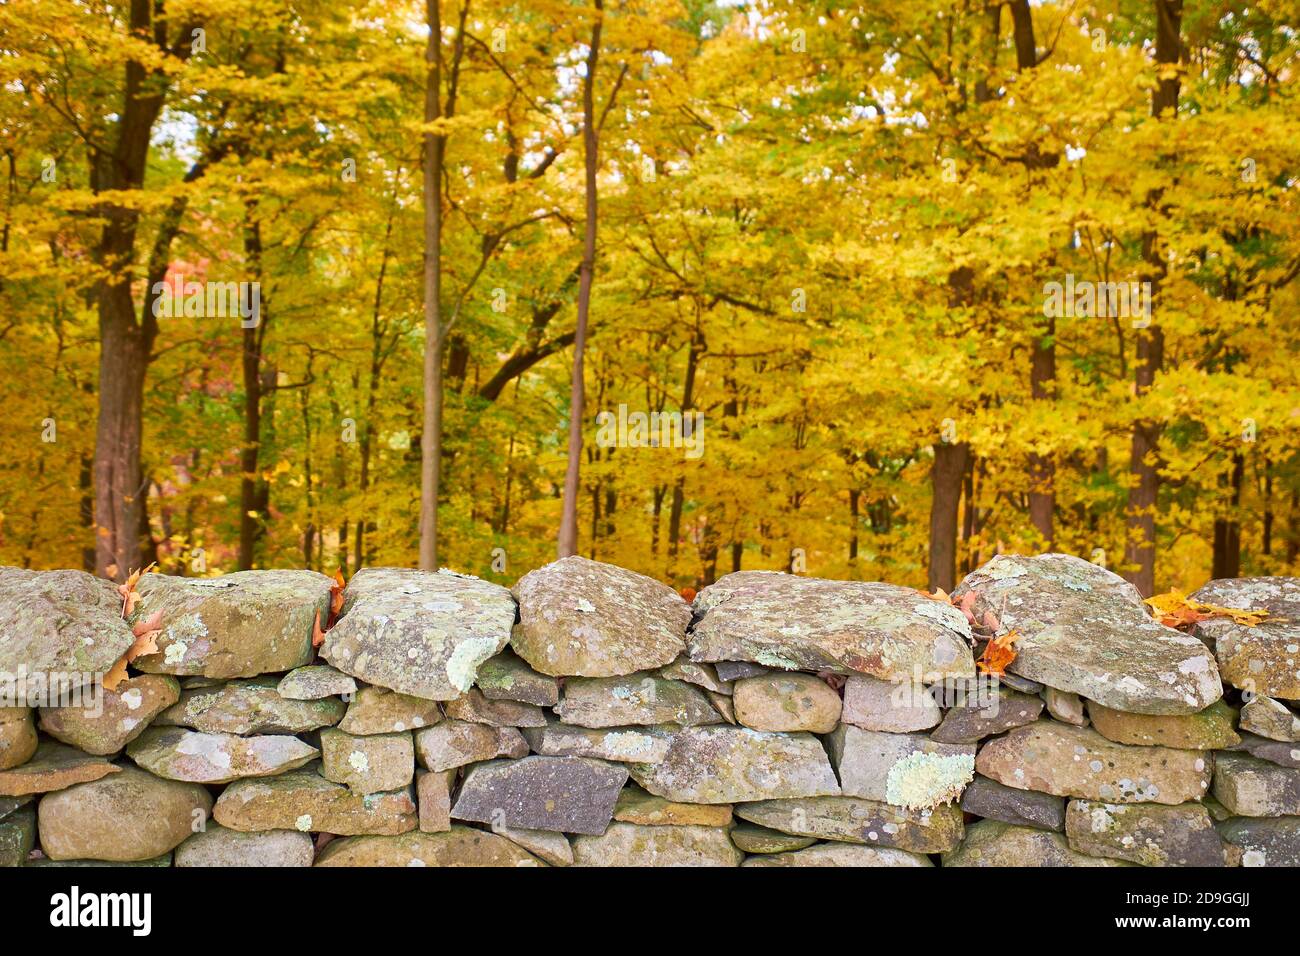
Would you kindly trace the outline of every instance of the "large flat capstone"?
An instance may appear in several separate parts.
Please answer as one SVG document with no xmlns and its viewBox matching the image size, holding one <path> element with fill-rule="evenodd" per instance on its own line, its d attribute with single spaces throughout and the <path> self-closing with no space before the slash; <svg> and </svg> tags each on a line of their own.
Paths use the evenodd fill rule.
<svg viewBox="0 0 1300 956">
<path fill-rule="evenodd" d="M 473 686 L 479 666 L 506 647 L 515 618 L 515 602 L 506 588 L 474 577 L 445 570 L 434 572 L 395 568 L 364 568 L 347 584 L 341 618 L 328 632 L 320 654 L 341 671 L 372 684 L 430 700 L 451 700 L 467 692 Z"/>
<path fill-rule="evenodd" d="M 892 681 L 907 678 L 931 682 L 950 677 L 972 677 L 975 673 L 968 622 L 959 610 L 908 587 L 872 582 L 833 581 L 765 571 L 745 571 L 728 574 L 699 592 L 693 605 L 697 619 L 688 641 L 691 659 L 704 662 L 740 660 L 788 670 L 860 673 Z"/>
<path fill-rule="evenodd" d="M 1213 580 L 1190 596 L 1195 600 L 1223 607 L 1248 610 L 1262 609 L 1270 612 L 1265 620 L 1256 626 L 1241 625 L 1226 616 L 1198 622 L 1192 633 L 1212 644 L 1224 681 L 1255 694 L 1292 700 L 1300 699 L 1300 577 L 1256 577 Z"/>
<path fill-rule="evenodd" d="M 1054 689 L 1072 692 L 1118 710 L 1146 714 L 1191 714 L 1205 709 L 1223 694 L 1216 662 L 1203 642 L 1159 623 L 1148 614 L 1135 587 L 1115 574 L 1074 556 L 1054 553 L 1031 557 L 1000 555 L 966 577 L 953 594 L 956 599 L 974 593 L 972 612 L 978 621 L 991 613 L 999 623 L 997 633 L 1018 632 L 1017 656 L 1008 669 Z"/>
</svg>

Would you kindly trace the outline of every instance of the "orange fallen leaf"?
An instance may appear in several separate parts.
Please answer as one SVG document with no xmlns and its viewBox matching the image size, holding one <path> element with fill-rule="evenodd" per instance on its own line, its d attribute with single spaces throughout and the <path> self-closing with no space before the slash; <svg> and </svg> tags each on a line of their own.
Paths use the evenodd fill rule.
<svg viewBox="0 0 1300 956">
<path fill-rule="evenodd" d="M 1143 602 L 1152 608 L 1158 620 L 1166 626 L 1187 630 L 1197 623 L 1208 619 L 1227 617 L 1240 625 L 1254 627 L 1262 623 L 1269 617 L 1268 610 L 1229 608 L 1198 601 L 1187 596 L 1177 589 L 1173 589 L 1168 592 L 1147 599 Z"/>
<path fill-rule="evenodd" d="M 128 618 L 134 613 L 135 607 L 140 599 L 140 595 L 135 589 L 142 575 L 151 572 L 157 563 L 155 562 L 144 568 L 135 570 L 129 574 L 126 582 L 118 586 L 117 590 L 123 599 L 122 618 Z"/>
<path fill-rule="evenodd" d="M 158 653 L 156 639 L 161 630 L 162 609 L 147 618 L 136 623 L 133 629 L 134 641 L 132 645 L 104 676 L 102 680 L 103 687 L 107 690 L 114 690 L 127 677 L 127 665 L 142 655 Z"/>
<path fill-rule="evenodd" d="M 314 619 L 312 635 L 312 644 L 313 648 L 317 648 L 321 646 L 325 639 L 325 634 L 320 625 L 320 613 L 318 609 Z"/>
<path fill-rule="evenodd" d="M 343 592 L 346 585 L 346 581 L 340 568 L 335 570 L 334 579 L 335 584 L 331 585 L 330 594 L 330 611 L 331 617 L 336 617 L 341 612 L 344 602 Z"/>
<path fill-rule="evenodd" d="M 1005 634 L 994 638 L 987 643 L 981 656 L 976 663 L 981 674 L 996 676 L 1004 676 L 1007 666 L 1016 659 L 1017 652 L 1013 644 L 1021 638 L 1017 631 L 1011 630 Z"/>
<path fill-rule="evenodd" d="M 951 596 L 941 588 L 937 587 L 933 594 L 923 590 L 917 589 L 922 596 L 928 599 L 950 604 L 952 603 Z"/>
<path fill-rule="evenodd" d="M 695 588 L 688 586 L 680 589 L 678 594 L 688 603 L 693 602 L 697 594 L 697 592 Z"/>
</svg>

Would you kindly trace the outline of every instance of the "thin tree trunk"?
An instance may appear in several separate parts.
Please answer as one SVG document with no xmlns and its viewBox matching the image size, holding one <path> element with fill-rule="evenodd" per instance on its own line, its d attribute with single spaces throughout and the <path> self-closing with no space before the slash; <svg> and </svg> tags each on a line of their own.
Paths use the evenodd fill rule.
<svg viewBox="0 0 1300 956">
<path fill-rule="evenodd" d="M 1240 577 L 1240 557 L 1241 541 L 1240 508 L 1244 476 L 1244 456 L 1237 453 L 1232 456 L 1233 466 L 1229 477 L 1230 493 L 1228 497 L 1229 513 L 1215 518 L 1212 572 L 1212 579 Z"/>
<path fill-rule="evenodd" d="M 581 265 L 572 374 L 567 460 L 557 552 L 560 558 L 577 552 L 577 515 L 585 399 L 584 364 L 596 248 L 598 143 L 594 105 L 594 90 L 603 22 L 603 0 L 595 0 L 597 15 L 593 25 L 583 84 L 583 129 L 585 188 L 585 215 L 583 255 Z"/>
<path fill-rule="evenodd" d="M 242 328 L 242 379 L 245 393 L 244 410 L 244 433 L 240 456 L 241 477 L 240 488 L 240 528 L 238 566 L 240 570 L 252 570 L 256 557 L 256 550 L 265 528 L 265 516 L 259 507 L 264 497 L 264 481 L 258 472 L 261 445 L 262 393 L 262 333 L 267 317 L 266 303 L 263 297 L 259 324 Z M 260 224 L 254 219 L 246 224 L 245 247 L 256 280 L 260 280 L 262 272 L 262 244 Z M 254 201 L 246 210 L 251 219 L 256 214 Z"/>
<path fill-rule="evenodd" d="M 1031 453 L 1029 460 L 1030 481 L 1029 508 L 1031 522 L 1041 538 L 1046 551 L 1054 550 L 1054 513 L 1055 501 L 1054 486 L 1055 464 L 1050 455 Z M 1034 337 L 1031 371 L 1031 395 L 1035 402 L 1051 402 L 1055 397 L 1056 361 L 1054 342 L 1055 320 L 1049 317 L 1044 322 L 1039 334 Z"/>
<path fill-rule="evenodd" d="M 930 517 L 930 543 L 928 581 L 929 589 L 941 588 L 948 593 L 955 587 L 955 568 L 959 502 L 969 454 L 969 446 L 965 443 L 939 443 L 934 446 L 934 463 L 932 469 L 933 496 Z"/>
<path fill-rule="evenodd" d="M 443 400 L 442 364 L 443 334 L 440 304 L 441 268 L 442 197 L 441 184 L 445 137 L 427 131 L 424 136 L 423 177 L 424 207 L 424 271 L 423 280 L 425 341 L 423 363 L 423 428 L 421 444 L 421 495 L 419 567 L 426 570 L 436 570 L 438 563 L 438 534 L 437 511 L 440 492 Z M 429 35 L 426 48 L 427 71 L 424 118 L 426 123 L 432 123 L 441 117 L 441 26 L 439 0 L 425 0 Z"/>
</svg>

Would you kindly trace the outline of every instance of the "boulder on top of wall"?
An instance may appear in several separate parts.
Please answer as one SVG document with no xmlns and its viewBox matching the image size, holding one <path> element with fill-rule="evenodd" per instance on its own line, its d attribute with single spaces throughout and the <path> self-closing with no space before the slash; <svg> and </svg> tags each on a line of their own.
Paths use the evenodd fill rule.
<svg viewBox="0 0 1300 956">
<path fill-rule="evenodd" d="M 132 646 L 134 639 L 130 625 L 121 618 L 122 600 L 112 583 L 78 570 L 36 571 L 0 566 L 0 701 L 45 704 L 57 702 L 43 698 L 51 674 L 63 675 L 69 690 L 94 684 Z"/>
<path fill-rule="evenodd" d="M 515 602 L 505 587 L 445 569 L 435 572 L 396 568 L 363 568 L 347 583 L 341 617 L 326 634 L 320 655 L 341 671 L 372 684 L 430 700 L 451 700 L 467 692 L 475 681 L 479 666 L 506 647 L 515 617 Z"/>
<path fill-rule="evenodd" d="M 564 558 L 525 574 L 512 589 L 519 603 L 519 623 L 510 643 L 517 654 L 537 671 L 550 676 L 613 677 L 668 665 L 684 650 L 686 630 L 691 618 L 691 608 L 667 585 L 635 572 L 575 555 Z"/>
<path fill-rule="evenodd" d="M 1228 608 L 1269 611 L 1268 618 L 1256 626 L 1245 626 L 1225 617 L 1212 618 L 1196 624 L 1192 633 L 1213 646 L 1224 681 L 1255 694 L 1292 700 L 1300 699 L 1300 577 L 1256 577 L 1213 580 L 1190 596 L 1195 600 Z"/>
<path fill-rule="evenodd" d="M 966 577 L 954 592 L 954 599 L 973 594 L 972 614 L 980 621 L 989 613 L 997 619 L 999 635 L 1014 631 L 1020 635 L 1010 670 L 1047 686 L 1074 693 L 1117 710 L 1147 714 L 1189 714 L 1201 711 L 1223 695 L 1215 660 L 1202 641 L 1161 624 L 1148 614 L 1135 587 L 1111 572 L 1071 555 L 1053 553 L 1031 557 L 999 555 Z"/>
<path fill-rule="evenodd" d="M 137 658 L 132 665 L 143 672 L 226 678 L 248 677 L 291 670 L 310 662 L 315 654 L 311 638 L 318 613 L 323 624 L 329 613 L 331 578 L 316 572 L 301 570 L 255 570 L 208 578 L 193 578 L 151 574 L 141 577 L 136 587 L 140 597 L 128 622 L 134 625 L 161 613 L 161 631 L 157 637 L 158 652 Z"/>
<path fill-rule="evenodd" d="M 883 679 L 914 679 L 929 682 L 951 677 L 975 676 L 969 624 L 959 610 L 908 587 L 873 582 L 832 581 L 767 571 L 743 571 L 729 574 L 701 590 L 693 603 L 697 618 L 688 641 L 691 659 L 703 662 L 745 660 L 780 669 L 865 674 Z"/>
</svg>

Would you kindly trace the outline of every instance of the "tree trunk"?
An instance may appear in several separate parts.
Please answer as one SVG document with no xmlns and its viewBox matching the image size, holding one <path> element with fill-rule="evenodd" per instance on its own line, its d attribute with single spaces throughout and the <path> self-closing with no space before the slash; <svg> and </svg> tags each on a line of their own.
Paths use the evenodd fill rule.
<svg viewBox="0 0 1300 956">
<path fill-rule="evenodd" d="M 1144 597 L 1149 597 L 1155 590 L 1155 515 L 1159 486 L 1157 451 L 1161 429 L 1157 422 L 1144 420 L 1135 423 L 1132 436 L 1130 462 L 1131 481 L 1126 510 L 1127 531 L 1125 553 L 1126 577 Z M 1139 398 L 1149 390 L 1163 363 L 1164 332 L 1153 319 L 1149 326 L 1138 330 L 1135 364 L 1135 395 Z M 1156 62 L 1161 67 L 1179 64 L 1181 56 L 1181 36 L 1182 0 L 1155 0 L 1157 19 Z M 1168 111 L 1176 112 L 1180 87 L 1179 76 L 1175 74 L 1160 77 L 1152 95 L 1152 115 L 1158 119 Z M 1148 231 L 1143 237 L 1143 254 L 1152 272 L 1151 285 L 1153 306 L 1165 269 L 1156 234 Z M 1157 193 L 1147 198 L 1152 207 L 1160 201 Z"/>
<path fill-rule="evenodd" d="M 1054 550 L 1054 510 L 1055 504 L 1054 483 L 1055 465 L 1050 455 L 1032 453 L 1029 459 L 1030 480 L 1029 509 L 1031 522 L 1041 538 L 1046 551 Z M 1044 321 L 1041 334 L 1034 337 L 1031 371 L 1031 395 L 1035 402 L 1051 402 L 1055 396 L 1056 363 L 1054 342 L 1055 320 L 1049 317 Z"/>
<path fill-rule="evenodd" d="M 1239 515 L 1244 477 L 1244 456 L 1236 452 L 1232 457 L 1233 465 L 1229 478 L 1230 492 L 1228 496 L 1229 513 L 1215 518 L 1212 575 L 1214 579 L 1240 577 L 1241 528 Z"/>
<path fill-rule="evenodd" d="M 423 280 L 425 340 L 423 362 L 423 428 L 421 440 L 421 499 L 419 568 L 436 571 L 438 565 L 438 539 L 437 510 L 440 492 L 443 400 L 442 364 L 443 331 L 440 311 L 442 200 L 441 184 L 445 137 L 425 132 L 423 165 L 424 221 L 424 267 Z M 427 74 L 424 117 L 426 124 L 436 121 L 441 116 L 441 29 L 439 0 L 425 0 L 429 35 L 426 47 Z"/>
<path fill-rule="evenodd" d="M 242 377 L 245 394 L 244 409 L 244 433 L 240 456 L 241 477 L 240 488 L 240 532 L 238 556 L 238 569 L 247 570 L 254 568 L 257 547 L 264 533 L 266 519 L 260 506 L 266 494 L 259 470 L 261 444 L 262 394 L 262 354 L 263 331 L 267 317 L 266 301 L 262 298 L 260 320 L 256 326 L 242 328 Z M 262 272 L 262 242 L 260 224 L 255 220 L 256 204 L 254 200 L 246 209 L 251 221 L 246 223 L 245 248 L 255 279 L 260 280 Z"/>
<path fill-rule="evenodd" d="M 934 463 L 932 469 L 933 494 L 929 528 L 930 538 L 928 581 L 929 589 L 941 588 L 948 593 L 955 587 L 955 572 L 958 508 L 970 448 L 966 443 L 938 444 L 934 445 Z"/>
<path fill-rule="evenodd" d="M 572 372 L 567 460 L 557 552 L 560 558 L 577 552 L 577 506 L 584 414 L 584 360 L 596 247 L 598 143 L 594 105 L 594 89 L 603 21 L 603 0 L 595 0 L 597 16 L 593 24 L 583 83 L 583 132 L 585 183 L 585 221 Z"/>
</svg>

